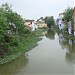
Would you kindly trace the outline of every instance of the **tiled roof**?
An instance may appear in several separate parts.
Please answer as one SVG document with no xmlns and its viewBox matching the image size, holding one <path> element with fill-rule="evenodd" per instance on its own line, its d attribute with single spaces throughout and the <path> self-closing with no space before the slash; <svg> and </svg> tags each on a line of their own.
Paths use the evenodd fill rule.
<svg viewBox="0 0 75 75">
<path fill-rule="evenodd" d="M 34 22 L 34 20 L 25 20 L 25 22 Z"/>
</svg>

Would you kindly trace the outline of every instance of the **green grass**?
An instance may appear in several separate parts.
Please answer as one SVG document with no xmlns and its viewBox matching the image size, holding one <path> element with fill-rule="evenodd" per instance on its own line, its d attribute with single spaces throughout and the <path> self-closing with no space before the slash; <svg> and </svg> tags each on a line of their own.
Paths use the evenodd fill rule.
<svg viewBox="0 0 75 75">
<path fill-rule="evenodd" d="M 41 39 L 39 38 L 42 34 L 43 33 L 39 30 L 35 30 L 37 31 L 30 33 L 32 34 L 23 35 L 25 34 L 21 35 L 16 35 L 12 36 L 16 39 L 13 40 L 18 42 L 18 43 L 15 47 L 13 44 L 9 45 L 9 47 L 11 51 L 11 53 L 10 54 L 5 56 L 2 58 L 0 58 L 0 65 L 3 64 L 10 62 L 17 59 L 18 58 L 22 56 L 20 55 L 22 55 L 26 52 L 30 50 L 34 47 L 37 46 L 37 42 Z"/>
</svg>

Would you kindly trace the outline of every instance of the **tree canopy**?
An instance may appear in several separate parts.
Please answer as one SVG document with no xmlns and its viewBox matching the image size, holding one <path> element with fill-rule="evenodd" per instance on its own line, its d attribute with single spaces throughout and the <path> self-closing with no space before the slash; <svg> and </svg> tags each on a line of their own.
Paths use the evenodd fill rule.
<svg viewBox="0 0 75 75">
<path fill-rule="evenodd" d="M 64 19 L 67 21 L 72 20 L 73 12 L 73 8 L 68 7 L 64 12 Z"/>
<path fill-rule="evenodd" d="M 0 43 L 2 43 L 5 39 L 4 40 L 5 35 L 8 35 L 8 30 L 11 30 L 10 25 L 10 23 L 15 25 L 15 26 L 17 29 L 19 34 L 23 34 L 25 30 L 24 27 L 25 29 L 24 22 L 24 21 L 20 15 L 18 15 L 18 13 L 13 11 L 12 8 L 11 10 L 12 5 L 10 5 L 7 3 L 3 4 L 2 5 L 0 8 Z"/>
<path fill-rule="evenodd" d="M 50 27 L 55 25 L 55 22 L 53 16 L 49 17 L 45 17 L 45 23 L 47 23 L 47 26 L 50 28 L 52 28 Z"/>
</svg>

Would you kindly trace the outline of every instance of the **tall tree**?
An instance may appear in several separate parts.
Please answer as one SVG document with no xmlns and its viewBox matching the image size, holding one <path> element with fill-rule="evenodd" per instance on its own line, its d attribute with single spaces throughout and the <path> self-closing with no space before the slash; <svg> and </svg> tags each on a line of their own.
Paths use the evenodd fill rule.
<svg viewBox="0 0 75 75">
<path fill-rule="evenodd" d="M 45 17 L 45 23 L 47 23 L 47 25 L 50 29 L 53 25 L 54 28 L 55 22 L 53 16 L 49 17 Z"/>
<path fill-rule="evenodd" d="M 67 21 L 72 20 L 73 12 L 73 8 L 68 7 L 64 12 L 64 19 Z"/>
<path fill-rule="evenodd" d="M 7 32 L 8 29 L 10 29 L 10 25 L 9 24 L 10 22 L 15 25 L 19 33 L 19 34 L 23 34 L 25 30 L 24 27 L 25 29 L 24 22 L 24 21 L 20 15 L 19 15 L 11 9 L 11 5 L 10 5 L 7 3 L 3 4 L 2 5 L 0 8 L 0 43 L 4 42 L 5 40 L 5 36 L 6 36 L 10 37 Z"/>
</svg>

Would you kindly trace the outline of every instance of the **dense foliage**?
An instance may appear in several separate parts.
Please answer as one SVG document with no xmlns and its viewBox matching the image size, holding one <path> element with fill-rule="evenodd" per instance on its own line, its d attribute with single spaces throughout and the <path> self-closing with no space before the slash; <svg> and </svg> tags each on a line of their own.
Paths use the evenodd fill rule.
<svg viewBox="0 0 75 75">
<path fill-rule="evenodd" d="M 2 6 L 0 8 L 0 64 L 3 64 L 11 61 L 14 60 L 19 57 L 25 52 L 29 50 L 35 46 L 36 46 L 37 41 L 39 41 L 39 35 L 40 37 L 42 32 L 39 30 L 35 30 L 37 31 L 32 32 L 26 27 L 25 27 L 23 18 L 16 12 L 14 12 L 11 8 L 11 4 L 10 6 L 7 2 L 6 4 L 2 4 Z"/>
<path fill-rule="evenodd" d="M 4 38 L 6 36 L 10 37 L 11 35 L 9 35 L 8 30 L 11 31 L 10 34 L 13 34 L 14 30 L 16 34 L 16 30 L 18 34 L 23 34 L 24 33 L 24 31 L 27 31 L 24 29 L 26 27 L 24 26 L 24 20 L 22 19 L 23 18 L 11 9 L 11 5 L 8 5 L 7 3 L 6 4 L 2 4 L 2 6 L 0 7 L 0 44 L 3 43 L 5 40 Z M 14 28 L 15 27 L 15 28 Z M 8 35 L 9 35 L 9 36 Z"/>
<path fill-rule="evenodd" d="M 68 7 L 64 12 L 64 19 L 67 21 L 72 20 L 73 12 L 73 8 Z"/>
<path fill-rule="evenodd" d="M 13 47 L 19 45 L 17 44 L 21 43 L 22 39 L 21 36 L 23 35 L 30 34 L 30 32 L 26 29 L 24 25 L 24 21 L 20 15 L 19 15 L 11 9 L 11 5 L 10 5 L 7 3 L 3 4 L 2 5 L 0 8 L 0 56 L 5 55 L 5 52 L 6 54 L 7 50 L 11 50 L 10 47 L 13 46 Z M 4 49 L 3 47 L 4 45 Z"/>
<path fill-rule="evenodd" d="M 46 22 L 48 27 L 50 28 L 55 26 L 55 22 L 53 16 L 49 17 L 45 17 L 45 22 Z"/>
</svg>

